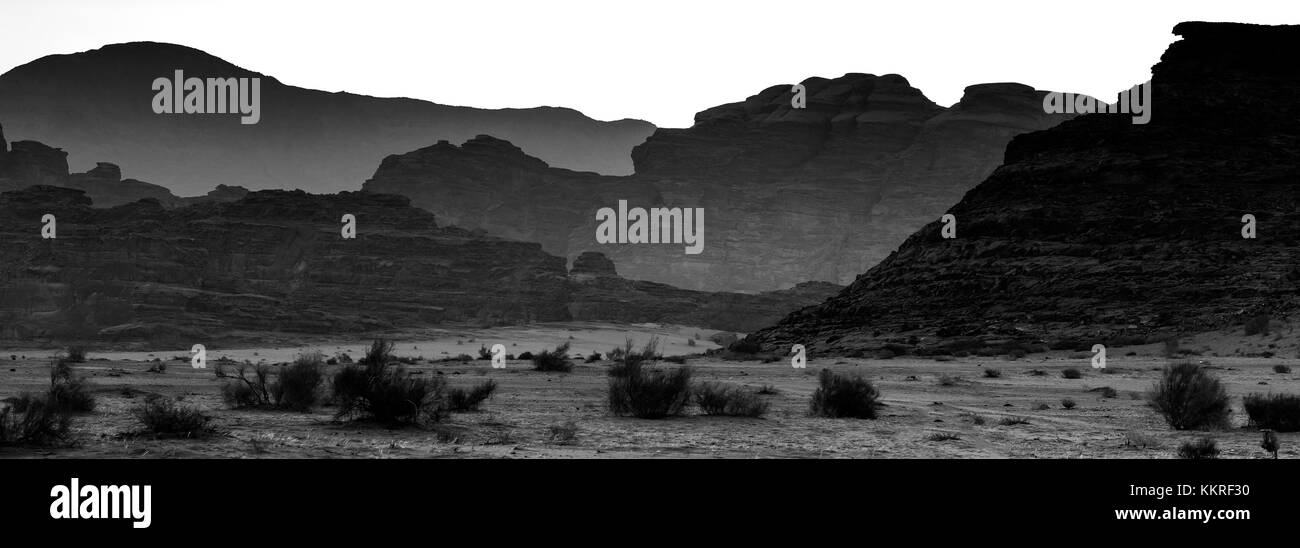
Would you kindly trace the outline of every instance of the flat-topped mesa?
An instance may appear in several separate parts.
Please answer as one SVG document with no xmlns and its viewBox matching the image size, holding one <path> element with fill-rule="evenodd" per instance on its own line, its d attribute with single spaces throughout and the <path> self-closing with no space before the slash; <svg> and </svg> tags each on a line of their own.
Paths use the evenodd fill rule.
<svg viewBox="0 0 1300 548">
<path fill-rule="evenodd" d="M 588 243 L 595 247 L 594 228 L 585 230 L 599 208 L 615 204 L 619 198 L 653 205 L 659 198 L 652 187 L 628 177 L 615 177 L 551 167 L 546 162 L 527 154 L 508 141 L 480 134 L 458 146 L 445 141 L 409 152 L 386 157 L 363 187 L 364 191 L 409 196 L 414 205 L 432 212 L 445 223 L 469 229 L 482 229 L 494 235 L 516 240 L 538 242 L 548 252 L 574 259 L 584 249 L 573 246 Z"/>
<path fill-rule="evenodd" d="M 92 169 L 84 174 L 87 179 L 99 181 L 112 182 L 114 183 L 122 181 L 122 173 L 120 167 L 115 164 L 107 162 L 97 162 L 96 167 Z"/>
<path fill-rule="evenodd" d="M 23 140 L 12 142 L 10 152 L 6 155 L 5 170 L 5 178 L 34 185 L 59 185 L 66 182 L 68 178 L 67 152 L 35 141 Z"/>
<path fill-rule="evenodd" d="M 980 345 L 1005 349 L 1010 343 L 1087 350 L 1094 344 L 1128 344 L 1233 327 L 1258 314 L 1284 318 L 1300 312 L 1300 224 L 1294 222 L 1300 207 L 1300 73 L 1300 68 L 1277 59 L 1277 52 L 1300 49 L 1300 26 L 1266 27 L 1252 25 L 1191 23 L 1174 28 L 1184 39 L 1171 45 L 1153 71 L 1152 115 L 1148 124 L 1134 124 L 1132 115 L 1088 114 L 1043 131 L 1016 136 L 1007 148 L 1005 163 L 946 212 L 955 215 L 956 238 L 944 239 L 939 218 L 914 232 L 894 253 L 825 303 L 792 313 L 782 321 L 750 336 L 770 350 L 800 343 L 821 354 L 849 354 L 874 351 L 886 344 L 912 346 L 918 351 L 975 351 Z M 1244 215 L 1254 217 L 1256 238 L 1243 238 Z"/>
<path fill-rule="evenodd" d="M 772 86 L 740 102 L 714 107 L 698 113 L 691 129 L 659 129 L 632 153 L 636 174 L 646 175 L 719 170 L 762 172 L 766 170 L 798 168 L 823 155 L 847 155 L 853 148 L 858 154 L 870 149 L 861 163 L 871 163 L 873 154 L 904 149 L 926 120 L 944 111 L 899 75 L 847 74 L 833 79 L 814 77 L 803 80 L 807 102 L 805 108 L 794 108 L 791 84 Z"/>
</svg>

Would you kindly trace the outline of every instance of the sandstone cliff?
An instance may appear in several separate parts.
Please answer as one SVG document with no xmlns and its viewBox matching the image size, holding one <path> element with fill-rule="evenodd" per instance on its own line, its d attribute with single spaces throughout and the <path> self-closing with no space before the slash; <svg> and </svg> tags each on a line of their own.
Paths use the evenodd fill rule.
<svg viewBox="0 0 1300 548">
<path fill-rule="evenodd" d="M 1300 28 L 1183 22 L 1173 30 L 1184 39 L 1171 45 L 1153 70 L 1153 114 L 1149 125 L 1133 125 L 1130 115 L 1085 115 L 1045 131 L 1017 136 L 1007 148 L 1005 163 L 949 210 L 958 219 L 957 239 L 942 239 L 938 220 L 920 229 L 882 263 L 866 272 L 835 298 L 797 312 L 751 337 L 771 350 L 801 343 L 820 353 L 851 353 L 878 348 L 889 342 L 922 351 L 954 346 L 995 346 L 1018 342 L 1087 349 L 1093 343 L 1153 341 L 1175 334 L 1224 328 L 1258 313 L 1287 318 L 1300 304 L 1300 186 L 1300 67 L 1276 59 L 1275 53 L 1300 47 Z M 1242 217 L 1248 214 L 1257 218 L 1257 239 L 1242 238 Z"/>
<path fill-rule="evenodd" d="M 701 111 L 689 129 L 661 129 L 632 151 L 637 173 L 629 177 L 607 177 L 553 168 L 501 140 L 481 136 L 458 147 L 446 143 L 386 158 L 363 188 L 369 191 L 409 195 L 414 203 L 454 222 L 506 237 L 541 242 L 547 251 L 573 259 L 590 250 L 608 255 L 627 276 L 696 290 L 753 292 L 784 288 L 812 279 L 843 284 L 888 255 L 913 231 L 937 217 L 1001 162 L 1006 143 L 1016 134 L 1050 127 L 1069 116 L 1043 114 L 1042 93 L 1020 84 L 987 84 L 968 87 L 962 101 L 950 108 L 938 107 L 899 75 L 850 74 L 836 79 L 812 78 L 804 82 L 808 95 L 807 109 L 790 108 L 790 85 L 774 86 L 742 102 Z M 619 198 L 639 207 L 702 207 L 705 211 L 705 250 L 699 255 L 685 255 L 681 245 L 605 245 L 595 242 L 597 208 L 615 206 Z"/>
</svg>

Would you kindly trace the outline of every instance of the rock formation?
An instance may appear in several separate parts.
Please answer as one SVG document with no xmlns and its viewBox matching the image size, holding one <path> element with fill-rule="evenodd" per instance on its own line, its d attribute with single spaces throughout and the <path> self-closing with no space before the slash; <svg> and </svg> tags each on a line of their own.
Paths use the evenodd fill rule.
<svg viewBox="0 0 1300 548">
<path fill-rule="evenodd" d="M 1152 117 L 1147 125 L 1134 124 L 1128 114 L 1087 114 L 1050 129 L 1015 137 L 1007 148 L 1004 164 L 949 210 L 957 219 L 957 239 L 943 239 L 937 219 L 916 232 L 895 252 L 826 303 L 800 310 L 751 337 L 771 350 L 798 343 L 824 355 L 863 352 L 889 344 L 910 346 L 917 352 L 1027 344 L 1086 349 L 1095 343 L 1154 342 L 1169 336 L 1231 327 L 1256 314 L 1289 317 L 1300 303 L 1300 118 L 1300 68 L 1274 55 L 1300 46 L 1300 27 L 1183 22 L 1173 30 L 1184 39 L 1171 45 L 1153 70 Z M 1244 215 L 1257 219 L 1257 238 L 1243 239 Z"/>
<path fill-rule="evenodd" d="M 637 173 L 629 177 L 607 177 L 553 168 L 499 139 L 480 136 L 459 147 L 445 143 L 384 159 L 364 189 L 410 196 L 415 204 L 457 224 L 512 238 L 541 242 L 547 251 L 573 259 L 588 251 L 599 251 L 612 259 L 626 276 L 700 290 L 759 291 L 787 288 L 809 279 L 845 283 L 892 252 L 908 234 L 937 217 L 1001 162 L 1005 145 L 1015 134 L 1049 127 L 1069 117 L 1043 113 L 1043 93 L 1019 84 L 970 85 L 962 101 L 948 109 L 934 104 L 899 75 L 850 74 L 836 79 L 812 78 L 804 82 L 808 95 L 807 109 L 790 108 L 790 85 L 774 86 L 744 101 L 701 111 L 690 129 L 661 129 L 631 152 Z M 681 245 L 608 245 L 595 242 L 597 209 L 615 206 L 621 198 L 632 207 L 702 207 L 705 211 L 705 248 L 700 255 L 685 255 Z"/>
<path fill-rule="evenodd" d="M 544 253 L 539 244 L 512 241 L 437 223 L 432 213 L 410 206 L 408 197 L 363 192 L 315 195 L 297 191 L 258 191 L 232 201 L 209 201 L 170 209 L 151 198 L 109 208 L 94 208 L 85 190 L 38 185 L 0 194 L 0 341 L 32 343 L 83 340 L 181 345 L 279 334 L 352 335 L 461 323 L 483 326 L 574 320 L 676 323 L 745 332 L 779 319 L 783 313 L 821 301 L 842 288 L 828 284 L 809 284 L 792 290 L 754 295 L 696 292 L 650 282 L 630 281 L 619 276 L 613 263 L 598 253 L 583 254 L 568 273 L 563 258 Z M 340 217 L 350 213 L 357 218 L 357 239 L 342 239 Z M 44 214 L 55 214 L 58 237 L 44 241 L 40 231 Z M 111 180 L 114 168 L 103 164 L 93 175 Z"/>
<path fill-rule="evenodd" d="M 100 162 L 92 169 L 85 173 L 69 174 L 66 152 L 59 148 L 52 147 L 36 141 L 18 141 L 13 144 L 13 151 L 0 155 L 0 191 L 20 189 L 36 185 L 56 186 L 84 191 L 94 207 L 112 207 L 148 198 L 156 200 L 167 208 L 181 205 L 183 201 L 161 186 L 133 179 L 122 179 L 120 167 L 113 163 Z"/>
<path fill-rule="evenodd" d="M 437 224 L 432 214 L 410 206 L 405 197 L 364 193 L 313 195 L 297 191 L 252 192 L 239 201 L 166 209 L 151 199 L 107 209 L 93 209 L 82 191 L 41 185 L 0 195 L 0 241 L 5 259 L 0 284 L 0 338 L 18 340 L 82 338 L 192 342 L 237 331 L 316 333 L 344 333 L 415 327 L 449 321 L 509 323 L 568 319 L 565 261 L 543 252 L 537 244 L 503 240 Z M 47 212 L 57 216 L 57 239 L 41 240 L 39 219 Z M 356 216 L 358 229 L 355 241 L 340 238 L 340 217 L 347 212 Z"/>
</svg>

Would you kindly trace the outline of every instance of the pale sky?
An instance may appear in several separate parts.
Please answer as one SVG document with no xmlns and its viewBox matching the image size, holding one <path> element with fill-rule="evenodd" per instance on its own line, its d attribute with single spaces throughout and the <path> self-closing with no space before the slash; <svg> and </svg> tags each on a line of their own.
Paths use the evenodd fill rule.
<svg viewBox="0 0 1300 548">
<path fill-rule="evenodd" d="M 835 77 L 849 72 L 899 73 L 941 106 L 957 102 L 967 84 L 1016 81 L 1042 89 L 1077 92 L 1104 97 L 1150 78 L 1150 68 L 1173 39 L 1171 28 L 1184 19 L 1275 24 L 1300 24 L 1300 3 L 1293 0 L 1173 1 L 1033 1 L 625 0 L 481 0 L 439 1 L 369 0 L 364 2 L 241 0 L 0 0 L 0 72 L 52 53 L 74 53 L 117 42 L 156 41 L 188 45 L 295 86 L 487 108 L 549 106 L 573 107 L 596 119 L 641 118 L 663 127 L 688 127 L 699 110 L 742 99 L 772 85 L 798 82 L 809 76 Z"/>
</svg>

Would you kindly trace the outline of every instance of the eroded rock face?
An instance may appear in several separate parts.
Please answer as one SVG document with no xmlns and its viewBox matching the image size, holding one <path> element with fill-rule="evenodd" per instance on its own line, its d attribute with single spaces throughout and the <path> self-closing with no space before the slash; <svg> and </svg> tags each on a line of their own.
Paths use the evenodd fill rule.
<svg viewBox="0 0 1300 548">
<path fill-rule="evenodd" d="M 122 179 L 121 167 L 107 162 L 100 162 L 88 172 L 70 174 L 68 168 L 67 153 L 61 149 L 33 141 L 14 142 L 14 151 L 0 155 L 0 191 L 17 190 L 36 185 L 49 185 L 81 190 L 92 200 L 93 207 L 113 207 L 144 199 L 152 199 L 167 207 L 176 207 L 184 202 L 162 186 L 133 179 Z"/>
<path fill-rule="evenodd" d="M 544 253 L 539 244 L 510 241 L 436 223 L 433 214 L 411 206 L 407 197 L 361 192 L 317 196 L 297 191 L 259 191 L 230 202 L 208 202 L 171 209 L 150 198 L 106 209 L 95 208 L 84 191 L 65 187 L 34 186 L 0 195 L 0 313 L 0 340 L 31 343 L 83 340 L 189 345 L 210 341 L 281 334 L 349 335 L 419 328 L 442 324 L 503 325 L 572 320 L 674 323 L 745 332 L 779 319 L 787 311 L 821 301 L 841 288 L 830 284 L 807 284 L 791 290 L 754 295 L 700 292 L 619 277 L 614 263 L 599 253 L 583 253 L 567 273 L 564 258 Z M 356 216 L 357 239 L 345 241 L 340 233 L 344 213 Z M 41 239 L 42 216 L 56 215 L 57 238 Z"/>
<path fill-rule="evenodd" d="M 93 209 L 83 191 L 56 187 L 33 187 L 0 195 L 0 241 L 5 259 L 0 280 L 0 338 L 11 340 L 90 338 L 109 340 L 192 341 L 237 332 L 348 333 L 410 327 L 449 321 L 512 323 L 568 319 L 565 260 L 544 253 L 537 244 L 507 241 L 437 224 L 430 213 L 409 206 L 408 198 L 368 193 L 321 195 L 282 191 L 254 192 L 237 201 L 168 209 L 151 199 L 108 209 Z M 40 239 L 40 217 L 47 212 L 57 215 L 58 238 Z M 357 239 L 342 240 L 340 218 L 345 212 L 357 216 Z"/>
<path fill-rule="evenodd" d="M 1087 349 L 1094 343 L 1149 340 L 1231 326 L 1254 314 L 1292 315 L 1300 300 L 1300 120 L 1300 67 L 1275 60 L 1271 53 L 1300 47 L 1300 26 L 1272 27 L 1233 24 L 1183 23 L 1173 30 L 1184 39 L 1171 45 L 1153 70 L 1152 119 L 1148 125 L 1133 125 L 1130 115 L 1085 115 L 1048 130 L 1018 136 L 1008 145 L 1005 163 L 950 210 L 958 219 L 957 239 L 942 239 L 938 220 L 911 235 L 899 249 L 828 302 L 801 310 L 752 337 L 773 349 L 797 343 L 826 354 L 861 352 L 892 343 L 932 350 L 956 344 L 974 347 L 1018 342 Z M 1250 213 L 1258 220 L 1257 239 L 1242 238 L 1243 216 Z"/>
<path fill-rule="evenodd" d="M 481 136 L 458 147 L 445 143 L 386 159 L 365 186 L 366 190 L 410 196 L 415 204 L 455 223 L 511 238 L 541 242 L 547 251 L 573 259 L 590 250 L 611 257 L 625 276 L 699 290 L 760 291 L 787 288 L 810 279 L 844 284 L 892 252 L 911 232 L 939 216 L 1002 160 L 1004 147 L 1013 135 L 1052 126 L 1067 116 L 1043 114 L 1042 93 L 1018 84 L 971 85 L 962 101 L 948 110 L 935 104 L 897 75 L 850 74 L 837 79 L 807 79 L 808 108 L 791 109 L 790 85 L 774 86 L 744 101 L 701 111 L 690 129 L 661 129 L 633 151 L 636 175 L 615 178 L 555 169 L 500 140 Z M 700 255 L 685 254 L 683 245 L 597 244 L 597 209 L 616 206 L 621 199 L 631 207 L 704 208 L 705 246 Z"/>
</svg>

